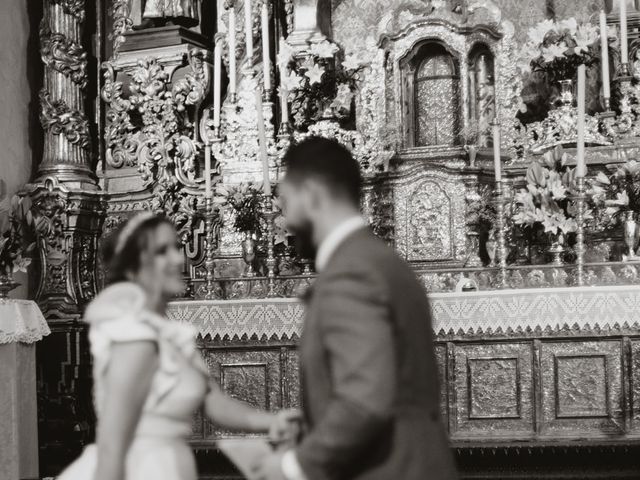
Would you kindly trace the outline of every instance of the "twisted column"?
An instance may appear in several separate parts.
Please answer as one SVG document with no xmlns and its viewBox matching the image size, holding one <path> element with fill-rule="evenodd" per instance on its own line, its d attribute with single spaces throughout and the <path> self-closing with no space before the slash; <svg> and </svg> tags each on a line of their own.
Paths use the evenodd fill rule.
<svg viewBox="0 0 640 480">
<path fill-rule="evenodd" d="M 96 189 L 96 178 L 92 170 L 91 151 L 91 137 L 89 123 L 85 110 L 86 96 L 86 87 L 88 82 L 87 63 L 87 53 L 81 44 L 85 14 L 85 0 L 45 0 L 43 17 L 40 26 L 40 52 L 44 67 L 44 82 L 40 95 L 40 119 L 45 133 L 43 158 L 38 170 L 38 182 L 48 177 L 54 177 L 61 183 L 74 185 L 80 188 Z"/>
</svg>

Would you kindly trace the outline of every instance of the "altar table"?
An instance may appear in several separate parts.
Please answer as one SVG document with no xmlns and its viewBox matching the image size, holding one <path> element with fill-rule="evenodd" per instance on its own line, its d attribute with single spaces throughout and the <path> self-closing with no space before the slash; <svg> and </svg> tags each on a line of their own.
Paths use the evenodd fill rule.
<svg viewBox="0 0 640 480">
<path fill-rule="evenodd" d="M 640 439 L 640 288 L 636 286 L 596 287 L 430 294 L 436 351 L 441 383 L 441 409 L 454 445 L 469 446 L 490 444 L 531 446 L 626 443 Z M 169 317 L 195 325 L 200 333 L 200 345 L 213 377 L 230 393 L 263 408 L 277 408 L 298 405 L 300 396 L 296 344 L 303 322 L 303 307 L 295 298 L 221 301 L 181 301 L 170 304 Z M 206 446 L 224 432 L 218 431 L 199 416 L 194 423 L 193 445 Z"/>
<path fill-rule="evenodd" d="M 4 480 L 38 479 L 38 453 L 35 343 L 50 333 L 49 327 L 35 302 L 23 300 L 0 300 L 0 478 Z"/>
</svg>

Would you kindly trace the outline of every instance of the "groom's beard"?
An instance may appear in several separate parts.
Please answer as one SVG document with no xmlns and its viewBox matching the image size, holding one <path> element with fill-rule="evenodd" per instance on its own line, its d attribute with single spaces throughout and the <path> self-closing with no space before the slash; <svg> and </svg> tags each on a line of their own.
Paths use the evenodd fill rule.
<svg viewBox="0 0 640 480">
<path fill-rule="evenodd" d="M 317 252 L 317 249 L 313 241 L 313 229 L 311 223 L 309 222 L 299 227 L 290 227 L 291 233 L 295 235 L 295 248 L 299 258 L 314 260 Z"/>
</svg>

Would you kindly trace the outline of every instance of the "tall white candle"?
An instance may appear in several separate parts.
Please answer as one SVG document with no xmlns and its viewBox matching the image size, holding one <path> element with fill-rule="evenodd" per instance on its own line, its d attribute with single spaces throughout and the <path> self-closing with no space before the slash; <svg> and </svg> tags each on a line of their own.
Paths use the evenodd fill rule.
<svg viewBox="0 0 640 480">
<path fill-rule="evenodd" d="M 620 8 L 619 17 L 620 15 L 620 30 L 621 34 L 620 38 L 621 46 L 621 63 L 628 63 L 628 51 L 627 28 L 627 17 L 626 0 L 619 0 Z"/>
<path fill-rule="evenodd" d="M 244 5 L 245 33 L 246 51 L 246 55 L 250 62 L 253 55 L 253 46 L 252 11 L 251 0 L 245 0 Z"/>
<path fill-rule="evenodd" d="M 269 35 L 269 19 L 267 1 L 269 0 L 263 0 L 261 10 L 262 45 L 263 72 L 264 82 L 264 88 L 267 92 L 271 90 L 270 46 Z"/>
<path fill-rule="evenodd" d="M 584 177 L 586 174 L 585 149 L 585 82 L 585 65 L 583 64 L 578 67 L 578 85 L 577 89 L 578 93 L 577 105 L 578 109 L 578 123 L 577 158 L 576 177 Z"/>
<path fill-rule="evenodd" d="M 494 159 L 494 163 L 495 181 L 501 181 L 501 156 L 500 133 L 500 125 L 494 120 L 493 127 L 493 143 Z"/>
<path fill-rule="evenodd" d="M 600 10 L 600 25 L 601 47 L 601 67 L 603 91 L 603 97 L 607 99 L 610 98 L 610 89 L 609 68 L 608 45 L 608 40 L 606 18 L 605 10 Z"/>
<path fill-rule="evenodd" d="M 205 193 L 206 197 L 212 197 L 211 172 L 211 146 L 207 143 L 205 143 L 205 171 L 204 175 L 205 177 Z"/>
<path fill-rule="evenodd" d="M 261 92 L 256 88 L 255 93 L 256 112 L 258 131 L 258 138 L 260 154 L 263 168 L 263 189 L 264 193 L 267 197 L 271 197 L 271 186 L 269 174 L 269 161 L 267 151 L 265 126 L 263 114 L 263 106 Z"/>
<path fill-rule="evenodd" d="M 288 91 L 281 82 L 280 89 L 280 96 L 281 118 L 281 122 L 289 122 L 288 99 Z M 281 70 L 281 79 L 286 74 Z"/>
<path fill-rule="evenodd" d="M 221 70 L 222 66 L 221 57 L 221 41 L 218 37 L 215 43 L 214 50 L 214 83 L 213 96 L 214 115 L 213 122 L 215 128 L 220 126 L 221 91 Z"/>
<path fill-rule="evenodd" d="M 229 94 L 236 94 L 236 25 L 235 4 L 232 4 L 229 9 L 229 14 L 228 18 L 229 24 L 228 40 L 229 52 Z"/>
</svg>

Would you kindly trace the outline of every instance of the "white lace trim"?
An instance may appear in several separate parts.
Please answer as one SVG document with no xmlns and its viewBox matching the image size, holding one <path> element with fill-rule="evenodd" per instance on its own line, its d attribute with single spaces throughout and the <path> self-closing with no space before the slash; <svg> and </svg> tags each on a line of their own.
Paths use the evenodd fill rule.
<svg viewBox="0 0 640 480">
<path fill-rule="evenodd" d="M 460 334 L 536 330 L 612 328 L 640 328 L 640 286 L 604 286 L 508 290 L 461 293 L 442 293 L 429 295 L 432 311 L 432 324 L 434 332 L 441 334 Z M 195 326 L 201 336 L 215 338 L 267 337 L 288 338 L 300 334 L 304 318 L 304 307 L 297 299 L 264 299 L 259 300 L 201 301 L 179 301 L 170 304 L 168 314 L 169 318 Z"/>
<path fill-rule="evenodd" d="M 15 343 L 35 343 L 51 333 L 48 325 L 40 310 L 35 302 L 27 300 L 12 300 L 0 300 L 0 344 Z"/>
</svg>

